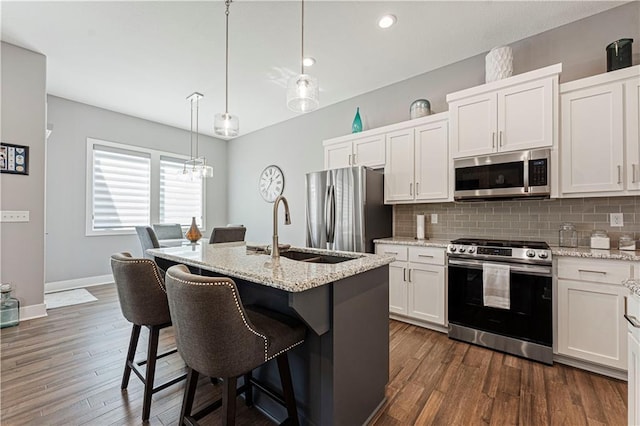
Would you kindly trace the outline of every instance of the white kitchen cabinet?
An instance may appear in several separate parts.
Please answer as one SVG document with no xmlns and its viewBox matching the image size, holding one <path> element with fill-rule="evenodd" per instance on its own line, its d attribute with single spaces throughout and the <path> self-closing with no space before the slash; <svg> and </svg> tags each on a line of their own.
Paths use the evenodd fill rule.
<svg viewBox="0 0 640 426">
<path fill-rule="evenodd" d="M 325 169 L 331 169 L 355 166 L 365 166 L 373 168 L 382 168 L 385 164 L 385 134 L 380 132 L 380 128 L 373 131 L 363 132 L 328 140 L 323 142 L 324 148 L 324 161 Z"/>
<path fill-rule="evenodd" d="M 379 244 L 375 247 L 377 253 L 396 255 L 396 261 L 390 264 L 389 286 L 390 290 L 390 313 L 392 318 L 423 326 L 430 326 L 439 330 L 443 330 L 446 324 L 445 301 L 446 278 L 445 267 L 445 249 L 437 247 L 421 247 L 385 244 Z"/>
<path fill-rule="evenodd" d="M 557 118 L 557 109 L 556 104 L 558 81 L 558 75 L 561 71 L 561 63 L 538 70 L 447 95 L 450 113 L 450 147 L 452 158 L 459 158 L 496 153 L 554 146 Z"/>
<path fill-rule="evenodd" d="M 559 354 L 600 365 L 623 370 L 627 368 L 627 329 L 624 317 L 624 298 L 628 291 L 620 282 L 629 277 L 638 266 L 635 262 L 560 257 L 557 266 L 557 313 L 557 333 L 558 337 L 557 350 Z"/>
<path fill-rule="evenodd" d="M 640 189 L 640 151 L 638 138 L 640 75 L 640 65 L 567 83 L 560 86 L 561 98 L 561 130 L 560 147 L 561 167 L 560 172 L 562 196 L 601 196 L 637 194 Z"/>
<path fill-rule="evenodd" d="M 411 202 L 445 201 L 449 199 L 448 119 L 447 113 L 441 113 L 418 120 L 415 126 L 394 131 L 386 134 L 385 197 L 385 203 L 392 204 L 396 203 Z"/>
<path fill-rule="evenodd" d="M 627 313 L 630 317 L 630 321 L 627 323 L 628 363 L 627 373 L 628 389 L 628 425 L 640 425 L 640 326 L 638 322 L 640 319 L 640 296 L 633 294 L 627 295 Z"/>
</svg>

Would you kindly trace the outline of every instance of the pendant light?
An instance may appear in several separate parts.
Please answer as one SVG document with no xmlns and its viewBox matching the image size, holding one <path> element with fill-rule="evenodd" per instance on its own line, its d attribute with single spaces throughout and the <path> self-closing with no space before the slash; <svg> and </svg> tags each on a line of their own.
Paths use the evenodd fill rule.
<svg viewBox="0 0 640 426">
<path fill-rule="evenodd" d="M 195 92 L 190 95 L 186 99 L 190 101 L 191 111 L 190 134 L 190 160 L 185 161 L 182 174 L 185 178 L 193 180 L 197 179 L 213 177 L 213 168 L 206 163 L 206 157 L 199 157 L 198 153 L 199 143 L 198 139 L 199 133 L 198 123 L 199 119 L 199 100 L 204 97 L 201 93 Z M 195 112 L 195 133 L 194 130 L 194 110 Z"/>
<path fill-rule="evenodd" d="M 225 13 L 226 25 L 226 45 L 225 49 L 226 53 L 225 60 L 226 67 L 225 68 L 225 113 L 215 114 L 214 125 L 214 134 L 225 137 L 233 137 L 238 135 L 239 131 L 239 121 L 237 116 L 229 114 L 228 109 L 228 80 L 229 36 L 229 7 L 232 0 L 226 0 L 225 3 L 226 9 Z"/>
<path fill-rule="evenodd" d="M 319 88 L 317 78 L 311 76 L 305 73 L 304 66 L 304 0 L 301 3 L 302 16 L 301 58 L 301 73 L 291 79 L 288 84 L 287 93 L 287 104 L 288 108 L 296 112 L 304 113 L 312 111 L 318 108 L 319 104 Z"/>
</svg>

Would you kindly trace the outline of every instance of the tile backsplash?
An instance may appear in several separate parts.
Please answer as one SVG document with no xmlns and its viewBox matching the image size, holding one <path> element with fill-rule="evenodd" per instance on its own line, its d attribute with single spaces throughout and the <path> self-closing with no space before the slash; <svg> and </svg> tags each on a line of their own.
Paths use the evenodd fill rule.
<svg viewBox="0 0 640 426">
<path fill-rule="evenodd" d="M 577 229 L 579 246 L 589 246 L 591 232 L 596 229 L 606 230 L 611 240 L 611 248 L 617 248 L 620 235 L 629 234 L 636 240 L 640 240 L 640 196 L 614 197 L 561 199 L 436 203 L 405 205 L 395 205 L 393 209 L 394 236 L 416 237 L 416 215 L 425 213 L 426 237 L 433 239 L 452 239 L 464 237 L 472 237 L 506 239 L 543 240 L 552 245 L 558 245 L 560 224 L 567 222 L 573 223 Z M 609 221 L 609 213 L 623 213 L 624 227 L 611 227 Z M 431 224 L 431 214 L 437 214 L 437 224 Z"/>
</svg>

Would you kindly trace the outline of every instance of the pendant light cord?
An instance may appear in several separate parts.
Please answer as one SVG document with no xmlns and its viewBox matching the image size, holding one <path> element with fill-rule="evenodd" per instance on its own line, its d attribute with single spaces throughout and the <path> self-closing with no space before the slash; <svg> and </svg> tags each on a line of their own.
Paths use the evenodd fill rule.
<svg viewBox="0 0 640 426">
<path fill-rule="evenodd" d="M 193 102 L 195 101 L 191 97 L 190 104 L 191 109 L 190 107 L 191 112 L 190 117 L 191 115 L 190 122 L 190 159 L 192 160 L 194 159 L 193 154 L 193 138 L 194 140 L 193 131 L 193 108 L 194 110 Z"/>
<path fill-rule="evenodd" d="M 199 98 L 197 95 L 195 100 L 196 106 L 196 122 L 195 147 L 196 145 L 195 154 L 195 158 L 198 158 L 198 153 L 199 143 L 198 139 L 199 133 Z"/>
<path fill-rule="evenodd" d="M 301 28 L 302 32 L 301 37 L 301 74 L 305 74 L 304 69 L 304 0 L 301 0 L 301 23 L 302 21 Z"/>
<path fill-rule="evenodd" d="M 226 63 L 225 70 L 225 113 L 228 117 L 228 85 L 229 51 L 229 7 L 232 0 L 225 0 L 226 9 L 225 16 L 226 22 L 226 30 L 225 61 L 225 65 Z"/>
</svg>

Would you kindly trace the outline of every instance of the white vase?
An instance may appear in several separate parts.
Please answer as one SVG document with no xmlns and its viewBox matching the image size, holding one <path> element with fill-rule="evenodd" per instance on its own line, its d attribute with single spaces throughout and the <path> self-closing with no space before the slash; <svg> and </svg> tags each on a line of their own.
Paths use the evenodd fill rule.
<svg viewBox="0 0 640 426">
<path fill-rule="evenodd" d="M 491 49 L 485 58 L 485 79 L 487 83 L 510 77 L 513 72 L 513 58 L 512 49 L 508 46 L 502 46 Z"/>
</svg>

